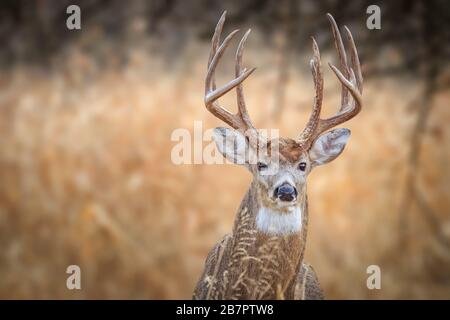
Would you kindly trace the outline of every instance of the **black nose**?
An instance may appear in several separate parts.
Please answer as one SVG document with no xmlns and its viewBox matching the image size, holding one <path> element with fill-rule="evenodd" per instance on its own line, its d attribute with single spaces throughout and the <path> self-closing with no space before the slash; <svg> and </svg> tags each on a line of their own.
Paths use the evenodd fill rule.
<svg viewBox="0 0 450 320">
<path fill-rule="evenodd" d="M 291 185 L 287 183 L 282 184 L 282 185 L 275 189 L 274 193 L 276 197 L 283 201 L 289 202 L 294 200 L 297 196 L 297 192 L 296 188 Z"/>
</svg>

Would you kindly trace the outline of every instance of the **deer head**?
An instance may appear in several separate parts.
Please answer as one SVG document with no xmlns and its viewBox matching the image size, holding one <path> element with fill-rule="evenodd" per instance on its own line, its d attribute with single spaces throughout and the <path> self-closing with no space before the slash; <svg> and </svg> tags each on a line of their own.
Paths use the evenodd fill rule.
<svg viewBox="0 0 450 320">
<path fill-rule="evenodd" d="M 231 32 L 220 44 L 220 37 L 225 19 L 225 12 L 217 24 L 213 37 L 205 85 L 205 106 L 212 114 L 233 128 L 216 128 L 214 136 L 218 149 L 228 160 L 245 166 L 253 174 L 259 202 L 261 206 L 281 214 L 292 211 L 300 205 L 306 194 L 306 178 L 313 168 L 330 162 L 341 154 L 350 136 L 350 130 L 343 128 L 329 130 L 351 119 L 360 112 L 362 101 L 361 95 L 363 81 L 357 51 L 351 34 L 348 28 L 344 27 L 350 50 L 350 61 L 348 60 L 339 30 L 333 17 L 328 14 L 341 66 L 341 71 L 333 65 L 328 64 L 342 84 L 341 105 L 336 115 L 326 119 L 320 118 L 323 94 L 323 79 L 319 49 L 316 41 L 312 38 L 313 57 L 310 62 L 315 90 L 315 95 L 312 112 L 306 126 L 297 139 L 279 138 L 268 141 L 258 133 L 251 121 L 246 108 L 242 83 L 255 69 L 242 68 L 243 49 L 250 31 L 246 32 L 238 46 L 235 58 L 235 78 L 220 88 L 216 88 L 214 73 L 223 53 L 238 30 Z M 234 88 L 236 88 L 238 111 L 235 115 L 231 113 L 219 105 L 218 99 Z"/>
</svg>

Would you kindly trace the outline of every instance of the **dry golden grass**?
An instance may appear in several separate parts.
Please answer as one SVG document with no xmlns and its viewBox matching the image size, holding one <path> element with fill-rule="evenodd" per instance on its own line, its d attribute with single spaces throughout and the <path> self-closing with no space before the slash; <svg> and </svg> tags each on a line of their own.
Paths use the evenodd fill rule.
<svg viewBox="0 0 450 320">
<path fill-rule="evenodd" d="M 170 161 L 171 132 L 180 126 L 192 130 L 194 120 L 204 120 L 204 129 L 223 125 L 205 110 L 202 101 L 207 45 L 193 44 L 183 51 L 176 63 L 168 63 L 159 55 L 144 46 L 130 49 L 127 67 L 116 66 L 114 56 L 100 69 L 96 60 L 75 47 L 61 58 L 52 71 L 44 71 L 19 65 L 0 77 L 0 298 L 190 298 L 208 252 L 231 228 L 235 212 L 252 178 L 244 169 L 233 166 L 175 165 Z M 365 82 L 364 111 L 347 125 L 353 131 L 350 143 L 341 157 L 325 167 L 316 169 L 309 177 L 310 225 L 307 248 L 307 261 L 313 265 L 328 298 L 450 298 L 450 253 L 435 240 L 419 210 L 415 209 L 410 212 L 410 238 L 408 250 L 398 249 L 398 212 L 403 190 L 409 139 L 417 111 L 410 106 L 420 95 L 420 84 L 405 77 L 376 79 Z M 304 59 L 292 67 L 287 92 L 287 107 L 278 124 L 268 120 L 276 76 L 272 50 L 250 45 L 245 64 L 260 67 L 246 83 L 245 89 L 250 113 L 259 127 L 279 127 L 283 135 L 295 136 L 306 121 L 312 100 L 312 82 Z M 449 92 L 437 94 L 421 156 L 421 168 L 417 172 L 424 197 L 437 212 L 444 232 L 450 237 L 449 166 L 450 119 Z M 328 69 L 325 73 L 325 112 L 330 115 L 339 101 L 339 87 Z M 78 264 L 82 271 L 82 291 L 66 290 L 66 266 Z M 382 272 L 382 291 L 366 289 L 366 267 L 372 264 L 380 265 Z M 234 95 L 224 99 L 224 104 L 234 106 Z M 232 72 L 222 72 L 221 80 L 232 76 Z M 220 70 L 231 70 L 231 61 Z"/>
</svg>

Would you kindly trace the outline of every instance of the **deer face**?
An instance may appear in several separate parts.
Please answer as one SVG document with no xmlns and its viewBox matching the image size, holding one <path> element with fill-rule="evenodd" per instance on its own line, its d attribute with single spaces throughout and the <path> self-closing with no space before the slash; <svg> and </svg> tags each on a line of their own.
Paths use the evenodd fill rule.
<svg viewBox="0 0 450 320">
<path fill-rule="evenodd" d="M 303 145 L 297 141 L 287 138 L 274 139 L 267 143 L 266 148 L 262 148 L 263 152 L 257 152 L 246 137 L 236 130 L 224 128 L 216 128 L 214 132 L 214 139 L 220 152 L 231 162 L 243 165 L 252 173 L 257 187 L 258 196 L 261 206 L 278 211 L 289 211 L 299 206 L 304 198 L 306 189 L 306 178 L 313 168 L 331 161 L 341 154 L 351 133 L 348 129 L 341 128 L 330 131 L 322 135 L 314 141 L 309 149 L 305 149 Z"/>
</svg>

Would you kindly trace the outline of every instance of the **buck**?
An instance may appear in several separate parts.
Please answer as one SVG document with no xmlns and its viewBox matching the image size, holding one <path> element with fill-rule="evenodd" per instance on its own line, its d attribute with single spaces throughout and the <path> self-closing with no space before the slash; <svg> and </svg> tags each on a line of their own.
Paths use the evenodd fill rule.
<svg viewBox="0 0 450 320">
<path fill-rule="evenodd" d="M 350 136 L 350 130 L 343 128 L 329 130 L 355 117 L 361 111 L 363 82 L 359 59 L 352 35 L 348 28 L 344 27 L 349 46 L 350 59 L 348 59 L 341 35 L 333 17 L 328 14 L 341 67 L 341 71 L 333 65 L 328 64 L 342 85 L 341 104 L 337 115 L 324 119 L 320 117 L 323 95 L 323 79 L 319 49 L 316 40 L 312 38 L 313 57 L 310 62 L 315 91 L 315 96 L 312 111 L 306 126 L 297 139 L 278 138 L 267 141 L 252 124 L 246 108 L 243 91 L 243 82 L 255 69 L 242 68 L 243 49 L 250 31 L 245 33 L 237 48 L 235 59 L 235 79 L 216 89 L 215 70 L 225 50 L 238 30 L 233 31 L 220 44 L 220 37 L 224 24 L 226 12 L 224 12 L 217 25 L 213 36 L 205 84 L 205 103 L 207 110 L 233 128 L 215 128 L 214 137 L 218 149 L 226 159 L 245 166 L 253 175 L 253 181 L 238 210 L 232 232 L 224 237 L 208 254 L 203 273 L 194 291 L 193 299 L 323 299 L 324 295 L 315 272 L 312 267 L 303 261 L 308 227 L 308 206 L 306 190 L 307 176 L 314 168 L 332 161 L 341 154 Z M 236 88 L 238 111 L 235 115 L 220 106 L 217 99 Z"/>
</svg>

